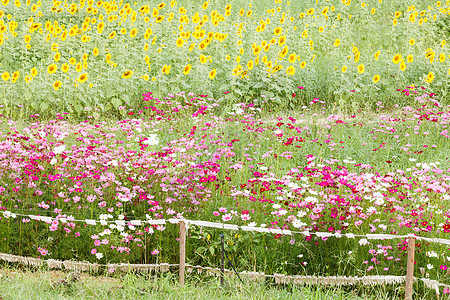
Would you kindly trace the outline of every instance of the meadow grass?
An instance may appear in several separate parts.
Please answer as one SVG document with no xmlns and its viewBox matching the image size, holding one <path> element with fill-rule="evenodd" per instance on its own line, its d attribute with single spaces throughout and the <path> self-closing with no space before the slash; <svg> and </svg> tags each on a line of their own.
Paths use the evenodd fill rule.
<svg viewBox="0 0 450 300">
<path fill-rule="evenodd" d="M 248 282 L 242 283 L 234 279 L 226 279 L 225 284 L 221 286 L 218 278 L 199 276 L 188 276 L 184 288 L 177 283 L 177 277 L 169 273 L 154 275 L 144 275 L 128 273 L 117 276 L 94 276 L 86 273 L 20 269 L 9 266 L 3 266 L 0 270 L 0 295 L 4 300 L 19 299 L 98 299 L 107 297 L 109 299 L 304 299 L 308 300 L 331 299 L 335 300 L 384 299 L 400 299 L 399 293 L 395 292 L 395 288 L 390 292 L 380 287 L 364 287 L 346 288 L 346 291 L 338 288 L 329 288 L 308 286 L 276 285 L 272 283 L 256 283 Z"/>
</svg>

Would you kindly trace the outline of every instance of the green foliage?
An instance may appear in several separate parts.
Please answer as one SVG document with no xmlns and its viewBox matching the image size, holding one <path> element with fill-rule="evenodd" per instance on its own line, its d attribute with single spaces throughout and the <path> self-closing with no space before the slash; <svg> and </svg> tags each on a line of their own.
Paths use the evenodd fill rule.
<svg viewBox="0 0 450 300">
<path fill-rule="evenodd" d="M 142 14 L 138 11 L 146 2 L 129 3 L 132 12 L 123 14 L 125 2 L 117 3 L 117 9 L 107 12 L 103 6 L 80 4 L 73 16 L 60 2 L 58 8 L 52 10 L 51 3 L 44 2 L 35 12 L 30 11 L 34 4 L 17 6 L 11 1 L 2 7 L 2 20 L 7 28 L 0 46 L 0 74 L 8 73 L 11 77 L 0 89 L 3 106 L 0 113 L 12 117 L 19 117 L 15 111 L 18 105 L 23 105 L 22 116 L 37 113 L 47 115 L 66 112 L 81 116 L 87 107 L 104 113 L 120 115 L 119 106 L 139 107 L 144 92 L 153 91 L 160 95 L 185 91 L 207 94 L 220 99 L 230 106 L 242 100 L 249 103 L 265 95 L 269 106 L 279 110 L 297 109 L 314 98 L 356 109 L 362 106 L 372 106 L 380 100 L 388 100 L 401 105 L 405 104 L 394 90 L 410 85 L 424 85 L 444 100 L 448 98 L 449 74 L 448 44 L 442 44 L 449 39 L 448 22 L 448 4 L 444 0 L 439 7 L 434 1 L 417 1 L 413 3 L 401 1 L 369 1 L 363 6 L 359 3 L 344 4 L 340 1 L 328 5 L 328 13 L 322 14 L 323 5 L 312 1 L 274 3 L 268 0 L 255 3 L 238 1 L 209 3 L 208 9 L 203 10 L 199 1 L 194 4 L 182 1 L 168 3 L 157 12 L 165 19 L 158 23 L 152 13 L 153 5 L 148 13 Z M 404 60 L 410 53 L 415 59 L 402 71 L 391 60 L 398 52 Z M 193 21 L 195 13 L 209 20 L 201 25 Z M 436 77 L 430 85 L 423 79 L 432 71 Z M 424 56 L 428 48 L 435 52 L 433 62 Z M 186 16 L 189 22 L 180 21 L 182 7 L 187 8 Z M 57 64 L 57 71 L 53 74 L 47 73 L 47 66 Z M 102 15 L 105 26 L 101 33 L 96 30 Z M 193 65 L 189 75 L 183 75 L 183 68 L 189 64 Z M 86 83 L 77 82 L 82 73 L 89 74 Z M 213 25 L 214 11 L 224 19 Z M 41 24 L 40 30 L 30 32 L 30 24 Z M 217 76 L 212 80 L 207 76 L 212 69 L 217 69 Z M 176 47 L 176 40 L 184 35 L 184 46 Z M 289 75 L 285 72 L 289 66 L 295 68 L 295 74 Z M 122 78 L 126 70 L 134 71 L 130 78 Z M 366 70 L 360 75 L 356 69 L 363 63 Z M 76 25 L 80 31 L 73 35 L 67 34 Z M 285 45 L 279 45 L 279 36 L 286 36 Z M 209 44 L 203 51 L 198 48 L 202 41 Z M 374 74 L 382 78 L 378 83 L 372 83 Z M 19 80 L 12 82 L 13 72 L 18 72 Z M 63 85 L 56 90 L 52 87 L 58 80 Z M 297 93 L 296 86 L 305 86 L 303 93 Z M 283 28 L 280 35 L 273 34 L 276 27 Z M 71 68 L 66 73 L 61 70 L 65 63 Z M 29 75 L 33 67 L 37 68 L 37 76 Z M 259 54 L 252 53 L 255 46 L 261 47 Z M 15 21 L 18 25 L 14 32 L 9 29 Z M 229 17 L 224 7 L 231 3 Z M 135 28 L 138 32 L 134 38 L 129 33 Z M 286 44 L 288 48 L 285 56 L 280 55 Z M 110 39 L 108 34 L 117 31 L 116 37 Z M 87 12 L 90 6 L 96 9 L 97 13 Z M 381 51 L 380 58 L 374 59 L 374 53 Z M 349 99 L 350 89 L 358 92 Z M 311 16 L 306 13 L 311 8 L 316 10 Z M 443 62 L 438 57 L 442 52 L 446 58 Z M 146 37 L 145 32 L 150 27 L 152 34 Z M 343 65 L 349 69 L 345 73 L 340 72 Z M 93 55 L 93 48 L 98 48 L 99 55 Z M 56 53 L 62 55 L 57 61 L 53 58 Z M 340 39 L 340 45 L 334 46 L 335 39 Z M 75 65 L 69 63 L 70 58 L 77 60 Z M 170 71 L 162 72 L 165 66 L 170 66 Z M 115 16 L 117 20 L 107 20 L 108 16 Z M 52 44 L 57 44 L 57 51 L 52 50 Z M 264 49 L 263 44 L 270 44 L 270 49 Z M 250 60 L 253 64 L 252 69 L 246 65 Z M 398 18 L 394 16 L 397 11 L 402 13 Z M 416 13 L 413 23 L 409 17 Z M 410 39 L 416 40 L 414 45 L 409 44 Z M 75 70 L 78 63 L 83 68 Z M 203 37 L 196 36 L 203 31 Z M 200 61 L 203 55 L 207 61 Z M 27 35 L 31 41 L 25 42 Z M 212 37 L 206 41 L 210 32 Z"/>
</svg>

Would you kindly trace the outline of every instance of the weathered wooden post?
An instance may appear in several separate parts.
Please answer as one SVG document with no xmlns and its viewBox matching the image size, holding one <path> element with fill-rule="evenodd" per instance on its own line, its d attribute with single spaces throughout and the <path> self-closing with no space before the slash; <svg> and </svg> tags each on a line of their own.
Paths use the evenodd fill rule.
<svg viewBox="0 0 450 300">
<path fill-rule="evenodd" d="M 221 233 L 221 266 L 221 270 L 220 275 L 221 273 L 220 281 L 220 283 L 223 287 L 224 277 L 224 250 L 225 252 L 224 245 L 224 235 L 225 234 Z"/>
<path fill-rule="evenodd" d="M 417 240 L 413 237 L 409 237 L 408 241 L 407 268 L 406 282 L 405 289 L 405 300 L 412 300 L 412 298 L 413 290 L 412 290 L 414 279 L 414 264 L 415 244 L 415 240 Z"/>
<path fill-rule="evenodd" d="M 184 285 L 185 281 L 185 266 L 186 236 L 186 225 L 185 221 L 181 220 L 179 223 L 180 225 L 180 252 L 179 273 L 179 281 L 180 285 Z"/>
</svg>

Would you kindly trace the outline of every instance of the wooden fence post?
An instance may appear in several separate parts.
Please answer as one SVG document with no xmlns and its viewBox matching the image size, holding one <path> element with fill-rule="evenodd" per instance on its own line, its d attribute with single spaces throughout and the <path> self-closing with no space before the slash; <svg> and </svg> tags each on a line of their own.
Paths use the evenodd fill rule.
<svg viewBox="0 0 450 300">
<path fill-rule="evenodd" d="M 412 290 L 414 278 L 414 264 L 415 244 L 415 240 L 417 240 L 413 237 L 408 238 L 408 242 L 407 267 L 407 273 L 406 277 L 405 294 L 405 300 L 412 300 L 412 298 L 413 290 Z"/>
<path fill-rule="evenodd" d="M 179 273 L 179 281 L 180 285 L 184 285 L 185 281 L 185 260 L 186 240 L 186 226 L 185 221 L 182 220 L 179 222 L 180 226 L 180 252 Z"/>
</svg>

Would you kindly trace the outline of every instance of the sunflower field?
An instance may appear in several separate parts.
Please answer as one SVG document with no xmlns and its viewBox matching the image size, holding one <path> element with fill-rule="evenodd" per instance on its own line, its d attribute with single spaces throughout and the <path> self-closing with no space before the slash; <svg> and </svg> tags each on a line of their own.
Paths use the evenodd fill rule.
<svg viewBox="0 0 450 300">
<path fill-rule="evenodd" d="M 388 100 L 395 104 L 401 101 L 392 86 L 424 85 L 443 98 L 447 97 L 450 73 L 449 28 L 449 1 L 419 1 L 414 4 L 404 1 L 371 0 L 366 2 L 349 0 L 335 1 L 217 1 L 201 3 L 197 1 L 130 2 L 93 0 L 74 2 L 62 1 L 2 0 L 0 6 L 0 62 L 2 113 L 9 116 L 37 113 L 52 114 L 66 112 L 81 114 L 86 108 L 96 110 L 98 114 L 116 111 L 123 106 L 134 107 L 140 103 L 142 93 L 150 90 L 160 95 L 187 90 L 214 96 L 227 105 L 235 103 L 239 99 L 250 101 L 262 95 L 267 97 L 267 104 L 277 107 L 294 109 L 316 96 L 337 106 L 357 109 L 374 106 L 379 99 Z M 308 87 L 301 93 L 295 93 L 297 85 Z"/>
</svg>

